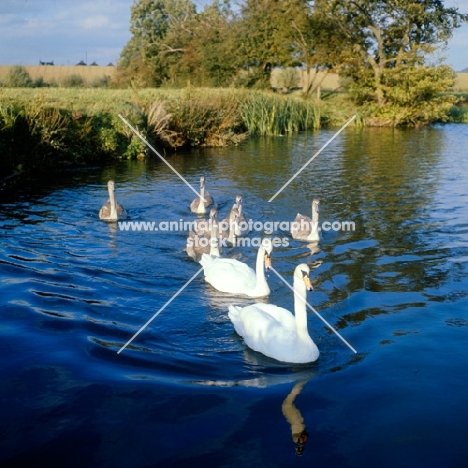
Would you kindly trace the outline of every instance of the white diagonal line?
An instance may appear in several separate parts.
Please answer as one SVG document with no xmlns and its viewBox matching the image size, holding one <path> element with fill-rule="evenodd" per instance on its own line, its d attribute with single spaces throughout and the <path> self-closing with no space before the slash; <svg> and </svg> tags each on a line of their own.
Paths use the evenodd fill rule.
<svg viewBox="0 0 468 468">
<path fill-rule="evenodd" d="M 358 353 L 357 352 L 336 330 L 316 311 L 314 307 L 313 307 L 306 301 L 305 300 L 306 305 L 328 326 L 354 353 Z M 294 290 L 292 286 L 270 265 L 270 269 L 292 290 L 294 293 Z"/>
<path fill-rule="evenodd" d="M 201 197 L 200 193 L 196 190 L 193 187 L 171 164 L 167 162 L 165 158 L 136 130 L 121 114 L 118 114 L 119 117 L 143 142 L 148 147 L 176 174 L 177 174 L 182 181 L 199 197 Z M 203 201 L 206 202 L 206 201 L 203 197 Z"/>
<path fill-rule="evenodd" d="M 119 354 L 138 336 L 156 317 L 175 299 L 203 270 L 203 267 L 194 274 L 185 284 L 170 300 L 153 315 L 153 317 L 144 324 L 122 348 L 116 353 Z"/>
<path fill-rule="evenodd" d="M 327 143 L 321 147 L 311 159 L 307 162 L 289 179 L 287 183 L 284 184 L 268 202 L 270 202 L 276 198 L 280 194 L 282 190 L 286 187 L 304 170 L 306 166 L 328 146 L 356 117 L 354 114 L 343 126 L 333 137 L 329 139 Z"/>
</svg>

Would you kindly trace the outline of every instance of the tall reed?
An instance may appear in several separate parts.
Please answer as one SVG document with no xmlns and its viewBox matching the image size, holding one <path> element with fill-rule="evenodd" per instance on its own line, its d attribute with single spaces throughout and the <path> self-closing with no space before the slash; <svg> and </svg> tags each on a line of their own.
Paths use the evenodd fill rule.
<svg viewBox="0 0 468 468">
<path fill-rule="evenodd" d="M 286 133 L 292 133 L 300 131 L 320 128 L 322 119 L 320 107 L 316 104 L 309 101 L 304 101 L 290 97 L 275 95 L 269 95 L 262 93 L 250 93 L 241 103 L 241 112 L 243 120 L 249 133 L 253 135 L 269 136 L 282 135 Z"/>
</svg>

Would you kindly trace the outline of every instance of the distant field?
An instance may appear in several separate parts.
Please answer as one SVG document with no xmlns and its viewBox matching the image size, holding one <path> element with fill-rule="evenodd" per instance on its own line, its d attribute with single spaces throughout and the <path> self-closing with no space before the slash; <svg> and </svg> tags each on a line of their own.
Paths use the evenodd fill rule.
<svg viewBox="0 0 468 468">
<path fill-rule="evenodd" d="M 115 67 L 111 66 L 24 66 L 33 80 L 35 80 L 41 77 L 47 83 L 54 82 L 59 83 L 64 78 L 74 75 L 79 75 L 87 82 L 107 76 L 112 77 L 115 71 Z M 11 66 L 0 66 L 0 82 L 4 80 Z"/>
<path fill-rule="evenodd" d="M 339 88 L 339 75 L 332 73 L 328 73 L 324 78 L 321 86 L 322 90 L 335 90 Z M 280 88 L 282 87 L 280 78 L 281 70 L 279 69 L 272 69 L 270 81 L 273 88 Z M 301 70 L 297 68 L 296 73 L 297 87 L 302 87 L 303 81 L 305 77 L 305 73 Z M 318 82 L 323 75 L 323 72 L 318 72 L 317 75 L 313 75 L 310 77 Z"/>
<path fill-rule="evenodd" d="M 468 92 L 468 73 L 457 73 L 455 82 L 454 87 L 454 91 L 463 91 Z"/>
<path fill-rule="evenodd" d="M 53 82 L 58 83 L 64 78 L 74 75 L 80 75 L 88 84 L 94 80 L 105 77 L 112 77 L 116 71 L 116 67 L 110 66 L 24 66 L 33 80 L 35 80 L 41 77 L 45 83 L 49 83 Z M 322 90 L 336 90 L 339 86 L 339 75 L 330 72 L 325 78 L 322 84 Z M 468 92 L 468 73 L 457 73 L 453 91 L 462 92 Z M 4 80 L 11 66 L 0 66 L 0 83 Z M 271 75 L 271 83 L 273 87 L 279 87 L 277 82 L 278 70 L 274 68 Z M 298 69 L 298 85 L 302 86 L 302 74 Z"/>
</svg>

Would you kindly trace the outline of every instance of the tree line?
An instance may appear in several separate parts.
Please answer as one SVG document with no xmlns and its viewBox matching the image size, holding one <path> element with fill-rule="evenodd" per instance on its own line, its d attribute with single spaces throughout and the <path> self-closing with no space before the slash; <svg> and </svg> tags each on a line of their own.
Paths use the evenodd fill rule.
<svg viewBox="0 0 468 468">
<path fill-rule="evenodd" d="M 190 0 L 136 0 L 131 9 L 130 31 L 133 35 L 122 51 L 116 81 L 122 86 L 187 86 L 233 86 L 263 88 L 269 85 L 270 72 L 273 68 L 300 67 L 306 76 L 303 92 L 309 95 L 320 84 L 317 71 L 340 73 L 343 85 L 355 103 L 371 108 L 375 115 L 385 118 L 385 109 L 410 107 L 416 119 L 424 120 L 448 106 L 447 99 L 438 95 L 453 85 L 454 71 L 437 58 L 437 54 L 450 38 L 454 30 L 468 20 L 468 16 L 438 0 L 244 0 L 233 5 L 227 0 L 215 0 L 199 12 Z"/>
</svg>

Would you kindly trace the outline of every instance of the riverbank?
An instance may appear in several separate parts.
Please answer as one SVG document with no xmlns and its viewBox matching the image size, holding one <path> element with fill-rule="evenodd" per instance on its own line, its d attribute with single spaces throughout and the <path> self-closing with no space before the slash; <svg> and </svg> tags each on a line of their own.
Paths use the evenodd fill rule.
<svg viewBox="0 0 468 468">
<path fill-rule="evenodd" d="M 175 150 L 186 147 L 237 145 L 249 135 L 270 136 L 317 129 L 325 125 L 341 125 L 356 109 L 331 106 L 326 102 L 303 101 L 294 96 L 247 90 L 192 88 L 182 89 L 154 89 L 132 90 L 42 88 L 5 88 L 1 89 L 0 120 L 0 179 L 16 171 L 54 168 L 73 165 L 86 165 L 100 163 L 116 158 L 134 158 L 145 157 L 148 153 L 147 147 L 124 122 L 119 115 L 125 118 L 143 137 L 160 150 Z"/>
<path fill-rule="evenodd" d="M 0 180 L 19 172 L 101 164 L 109 160 L 141 158 L 150 154 L 146 145 L 124 122 L 119 115 L 137 129 L 140 135 L 159 150 L 175 151 L 181 148 L 205 146 L 226 146 L 238 144 L 249 136 L 279 136 L 301 131 L 313 131 L 325 126 L 340 126 L 354 114 L 358 116 L 353 125 L 366 125 L 365 117 L 342 93 L 330 93 L 321 100 L 304 100 L 298 95 L 284 95 L 277 93 L 239 89 L 203 88 L 188 87 L 183 89 L 134 89 L 120 90 L 85 88 L 2 88 L 0 106 Z M 466 108 L 459 108 L 448 120 L 464 122 L 467 116 Z"/>
</svg>

